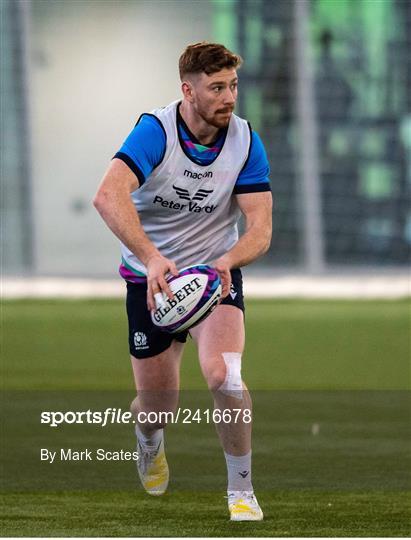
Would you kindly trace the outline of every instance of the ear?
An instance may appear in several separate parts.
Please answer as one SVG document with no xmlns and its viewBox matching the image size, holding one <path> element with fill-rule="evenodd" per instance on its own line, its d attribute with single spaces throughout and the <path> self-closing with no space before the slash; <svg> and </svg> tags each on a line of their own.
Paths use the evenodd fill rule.
<svg viewBox="0 0 411 540">
<path fill-rule="evenodd" d="M 193 102 L 193 86 L 191 82 L 186 80 L 182 82 L 182 86 L 181 87 L 184 98 L 191 103 Z"/>
</svg>

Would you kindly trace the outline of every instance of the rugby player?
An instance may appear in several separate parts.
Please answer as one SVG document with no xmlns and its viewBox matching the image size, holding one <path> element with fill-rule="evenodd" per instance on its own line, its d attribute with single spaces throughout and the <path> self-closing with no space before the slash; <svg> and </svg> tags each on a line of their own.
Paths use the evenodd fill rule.
<svg viewBox="0 0 411 540">
<path fill-rule="evenodd" d="M 269 181 L 269 166 L 261 139 L 246 121 L 233 113 L 237 98 L 237 71 L 243 60 L 220 44 L 201 42 L 187 47 L 179 59 L 182 98 L 167 106 L 142 115 L 111 162 L 94 199 L 94 205 L 106 223 L 122 244 L 121 276 L 127 281 L 127 309 L 129 325 L 129 345 L 137 395 L 132 404 L 132 412 L 176 411 L 178 397 L 180 364 L 187 332 L 172 335 L 162 332 L 152 324 L 150 312 L 156 308 L 155 295 L 161 291 L 172 297 L 166 278 L 168 274 L 178 275 L 178 268 L 200 263 L 212 264 L 221 276 L 223 300 L 209 317 L 188 332 L 197 345 L 201 370 L 214 399 L 215 409 L 251 409 L 250 395 L 241 377 L 241 363 L 245 337 L 241 267 L 251 263 L 267 251 L 271 238 L 272 199 Z M 263 513 L 254 494 L 251 476 L 251 423 L 238 421 L 229 423 L 219 422 L 216 427 L 225 455 L 228 477 L 228 503 L 231 521 L 263 520 Z M 137 466 L 143 487 L 150 495 L 162 495 L 168 486 L 169 472 L 164 450 L 164 422 L 136 425 L 138 457 Z M 237 222 L 242 212 L 245 219 L 245 232 L 239 238 Z"/>
</svg>

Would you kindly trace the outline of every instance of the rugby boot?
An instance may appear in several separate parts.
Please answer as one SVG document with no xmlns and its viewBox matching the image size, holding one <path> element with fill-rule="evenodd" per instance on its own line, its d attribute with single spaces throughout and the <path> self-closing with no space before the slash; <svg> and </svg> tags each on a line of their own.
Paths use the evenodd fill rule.
<svg viewBox="0 0 411 540">
<path fill-rule="evenodd" d="M 162 439 L 158 446 L 153 448 L 142 445 L 137 437 L 137 469 L 142 484 L 147 493 L 154 496 L 160 496 L 166 491 L 169 480 L 169 470 L 165 455 L 164 446 L 164 439 Z"/>
<path fill-rule="evenodd" d="M 259 521 L 263 520 L 263 513 L 253 492 L 243 491 L 237 491 L 235 492 L 228 492 L 228 504 L 230 515 L 230 521 Z"/>
</svg>

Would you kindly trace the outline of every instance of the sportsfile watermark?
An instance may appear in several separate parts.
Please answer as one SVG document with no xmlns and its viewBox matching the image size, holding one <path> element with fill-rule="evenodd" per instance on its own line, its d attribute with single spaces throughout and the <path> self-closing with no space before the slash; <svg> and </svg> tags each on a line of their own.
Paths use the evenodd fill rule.
<svg viewBox="0 0 411 540">
<path fill-rule="evenodd" d="M 94 424 L 103 427 L 115 424 L 158 424 L 190 424 L 211 423 L 218 424 L 222 423 L 227 424 L 238 423 L 242 422 L 247 424 L 252 422 L 252 414 L 250 409 L 235 408 L 225 409 L 195 409 L 179 407 L 175 412 L 171 411 L 140 411 L 134 416 L 131 412 L 109 407 L 102 411 L 94 411 L 90 410 L 84 411 L 42 411 L 40 415 L 40 423 L 53 427 L 70 424 Z"/>
<path fill-rule="evenodd" d="M 410 488 L 410 476 L 403 472 L 409 470 L 410 410 L 410 392 L 380 391 L 294 391 L 254 390 L 250 392 L 252 400 L 253 464 L 253 481 L 259 490 L 268 491 L 274 489 L 303 491 L 305 496 L 307 489 L 332 491 L 381 490 L 382 482 L 385 490 L 407 492 Z M 137 440 L 134 431 L 134 409 L 129 408 L 135 396 L 132 390 L 87 391 L 45 391 L 13 390 L 4 392 L 2 423 L 2 462 L 3 466 L 2 489 L 11 492 L 40 492 L 88 490 L 136 490 L 139 484 L 135 463 Z M 213 397 L 208 390 L 195 390 L 157 394 L 150 391 L 146 396 L 149 403 L 159 403 L 155 411 L 176 411 L 166 417 L 165 450 L 171 471 L 171 486 L 177 492 L 216 492 L 216 479 L 224 480 L 226 473 L 226 464 L 217 436 L 214 421 L 236 422 L 246 430 L 251 429 L 250 417 L 233 409 L 241 404 L 235 402 L 214 412 Z M 152 414 L 149 418 L 140 416 L 140 421 L 160 420 Z M 226 426 L 229 431 L 236 426 L 232 423 Z"/>
</svg>

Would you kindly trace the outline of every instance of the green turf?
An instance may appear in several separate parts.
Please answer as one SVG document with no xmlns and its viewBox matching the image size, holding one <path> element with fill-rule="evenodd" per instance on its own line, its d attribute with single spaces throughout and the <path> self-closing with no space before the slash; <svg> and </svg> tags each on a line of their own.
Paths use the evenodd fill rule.
<svg viewBox="0 0 411 540">
<path fill-rule="evenodd" d="M 272 493 L 261 492 L 259 497 L 265 512 L 265 520 L 260 523 L 231 523 L 227 520 L 226 503 L 220 492 L 210 493 L 188 492 L 170 493 L 159 499 L 151 498 L 140 492 L 97 492 L 36 494 L 7 494 L 7 510 L 2 528 L 3 536 L 121 536 L 125 537 L 158 536 L 277 537 L 313 536 L 318 537 L 375 537 L 408 536 L 411 530 L 407 521 L 410 500 L 406 493 L 375 491 L 368 493 L 335 493 L 303 491 L 279 491 Z"/>
<path fill-rule="evenodd" d="M 247 339 L 243 373 L 249 387 L 263 389 L 403 389 L 410 388 L 409 341 L 410 319 L 410 306 L 408 301 L 367 301 L 363 302 L 343 301 L 267 301 L 248 301 L 246 319 Z M 126 318 L 122 301 L 23 301 L 3 303 L 5 376 L 4 383 L 7 388 L 64 389 L 133 389 L 128 354 Z M 182 383 L 185 388 L 204 388 L 192 343 L 189 342 L 182 369 Z"/>
<path fill-rule="evenodd" d="M 39 424 L 41 410 L 102 410 L 109 405 L 126 409 L 134 394 L 126 344 L 126 322 L 121 301 L 20 301 L 3 303 L 3 318 L 2 485 L 2 536 L 408 536 L 410 532 L 410 482 L 409 303 L 405 301 L 354 302 L 338 301 L 248 301 L 244 378 L 253 390 L 254 412 L 253 479 L 266 519 L 262 524 L 229 524 L 226 510 L 224 461 L 212 424 L 169 425 L 167 436 L 167 453 L 172 473 L 169 493 L 159 499 L 146 496 L 137 485 L 134 463 L 61 462 L 50 465 L 39 460 L 39 448 L 133 449 L 131 426 L 67 426 L 55 428 Z M 196 361 L 194 347 L 190 342 L 182 368 L 182 385 L 181 406 L 191 408 L 212 406 Z"/>
</svg>

